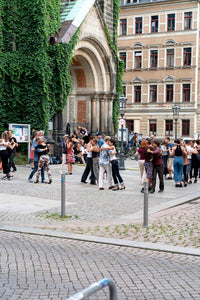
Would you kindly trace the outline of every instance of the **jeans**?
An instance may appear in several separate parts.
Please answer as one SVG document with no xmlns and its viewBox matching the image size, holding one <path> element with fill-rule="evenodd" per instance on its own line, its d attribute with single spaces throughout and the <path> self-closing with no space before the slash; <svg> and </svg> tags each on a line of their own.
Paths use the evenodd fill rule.
<svg viewBox="0 0 200 300">
<path fill-rule="evenodd" d="M 82 176 L 81 181 L 86 181 L 89 174 L 91 171 L 91 175 L 90 180 L 91 178 L 91 184 L 95 184 L 95 177 L 93 169 L 93 165 L 92 158 L 89 158 L 87 157 L 85 170 L 84 171 Z"/>
<path fill-rule="evenodd" d="M 182 181 L 183 169 L 183 160 L 182 156 L 176 156 L 178 157 L 174 157 L 174 177 L 175 183 L 180 183 Z"/>
<path fill-rule="evenodd" d="M 159 181 L 159 188 L 160 190 L 164 190 L 164 181 L 163 177 L 164 169 L 163 163 L 162 165 L 157 165 L 153 166 L 153 170 L 152 183 L 152 188 L 155 192 L 156 183 L 156 179 L 158 173 Z"/>
<path fill-rule="evenodd" d="M 32 174 L 30 174 L 28 179 L 32 179 L 33 175 L 37 172 L 38 168 L 38 161 L 34 161 L 34 167 L 31 173 Z M 41 170 L 41 178 L 43 182 L 44 180 L 44 165 Z"/>
<path fill-rule="evenodd" d="M 16 170 L 16 167 L 13 160 L 15 156 L 15 152 L 11 152 L 9 158 L 9 168 L 11 169 L 12 166 L 13 170 Z"/>
<path fill-rule="evenodd" d="M 121 184 L 123 184 L 123 180 L 121 176 L 120 175 L 119 171 L 118 160 L 113 160 L 112 163 L 112 175 L 114 182 L 115 186 L 119 185 L 118 184 L 118 180 L 120 183 Z"/>
</svg>

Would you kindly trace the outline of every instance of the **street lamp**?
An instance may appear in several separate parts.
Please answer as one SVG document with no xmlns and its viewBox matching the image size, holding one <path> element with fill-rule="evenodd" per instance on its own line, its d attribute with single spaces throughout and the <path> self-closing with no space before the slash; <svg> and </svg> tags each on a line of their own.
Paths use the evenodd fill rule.
<svg viewBox="0 0 200 300">
<path fill-rule="evenodd" d="M 119 169 L 121 170 L 125 170 L 124 161 L 124 156 L 123 139 L 123 126 L 125 122 L 123 118 L 126 108 L 127 98 L 122 94 L 118 99 L 119 106 L 119 110 L 121 117 L 120 121 L 121 127 L 121 143 L 120 156 L 120 160 Z"/>
<path fill-rule="evenodd" d="M 175 120 L 175 139 L 177 139 L 177 122 L 179 115 L 180 107 L 179 106 L 175 104 L 172 108 L 173 112 L 173 116 Z"/>
</svg>

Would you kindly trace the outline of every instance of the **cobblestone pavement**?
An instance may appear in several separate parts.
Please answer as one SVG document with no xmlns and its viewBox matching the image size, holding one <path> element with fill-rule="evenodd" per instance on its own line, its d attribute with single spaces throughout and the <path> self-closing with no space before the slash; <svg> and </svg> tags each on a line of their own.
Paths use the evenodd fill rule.
<svg viewBox="0 0 200 300">
<path fill-rule="evenodd" d="M 113 279 L 117 287 L 118 300 L 170 299 L 181 300 L 187 299 L 200 300 L 200 258 L 198 257 L 128 248 L 124 247 L 113 246 L 48 237 L 44 237 L 15 233 L 10 233 L 1 231 L 0 256 L 0 299 L 4 300 L 47 299 L 65 299 L 69 296 L 87 287 L 91 284 L 105 277 Z M 95 299 L 104 300 L 109 299 L 107 287 L 92 296 L 88 299 L 95 300 Z"/>
<path fill-rule="evenodd" d="M 144 196 L 140 191 L 141 187 L 139 170 L 137 170 L 137 162 L 133 161 L 126 161 L 126 167 L 131 167 L 136 169 L 126 170 L 121 172 L 126 185 L 126 190 L 114 192 L 110 190 L 99 191 L 97 186 L 93 186 L 89 184 L 80 183 L 81 175 L 85 167 L 81 166 L 73 166 L 73 176 L 66 176 L 66 214 L 70 216 L 70 224 L 105 223 L 120 223 L 129 222 L 137 217 L 142 219 L 143 201 Z M 59 171 L 60 165 L 52 165 L 51 168 L 53 176 L 53 183 L 50 185 L 41 183 L 37 184 L 29 183 L 27 179 L 31 169 L 26 167 L 18 167 L 18 171 L 14 173 L 14 179 L 9 182 L 0 182 L 0 215 L 1 223 L 8 224 L 15 224 L 34 225 L 47 224 L 51 223 L 49 219 L 42 217 L 42 213 L 49 212 L 47 214 L 60 213 L 61 199 L 60 176 Z M 174 187 L 174 181 L 165 180 L 165 190 L 163 194 L 158 193 L 158 186 L 156 192 L 149 196 L 149 210 L 157 208 L 157 210 L 167 207 L 168 203 L 172 203 L 186 196 L 191 197 L 199 190 L 199 183 L 190 185 L 186 188 L 178 189 Z M 34 217 L 40 214 L 40 219 Z M 105 186 L 108 184 L 105 180 Z"/>
</svg>

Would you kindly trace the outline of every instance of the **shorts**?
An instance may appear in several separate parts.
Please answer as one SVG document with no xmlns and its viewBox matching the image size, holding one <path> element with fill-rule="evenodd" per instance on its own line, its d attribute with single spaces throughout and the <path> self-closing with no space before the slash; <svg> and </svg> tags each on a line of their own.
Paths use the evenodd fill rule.
<svg viewBox="0 0 200 300">
<path fill-rule="evenodd" d="M 147 179 L 151 179 L 152 178 L 153 168 L 153 163 L 151 162 L 146 162 L 144 163 L 146 172 L 146 177 Z"/>
<path fill-rule="evenodd" d="M 167 161 L 167 166 L 169 169 L 173 169 L 173 162 L 174 158 L 170 157 L 169 157 Z"/>
</svg>

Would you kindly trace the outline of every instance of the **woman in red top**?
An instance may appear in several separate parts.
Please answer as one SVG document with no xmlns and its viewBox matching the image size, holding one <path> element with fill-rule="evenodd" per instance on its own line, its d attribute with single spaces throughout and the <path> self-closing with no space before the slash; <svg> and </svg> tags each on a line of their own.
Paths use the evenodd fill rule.
<svg viewBox="0 0 200 300">
<path fill-rule="evenodd" d="M 67 175 L 72 175 L 72 163 L 76 162 L 74 160 L 73 145 L 72 139 L 71 137 L 67 137 L 66 140 L 67 155 L 67 159 L 68 171 Z"/>
<path fill-rule="evenodd" d="M 136 158 L 139 154 L 140 156 L 138 163 L 139 161 L 139 166 L 141 175 L 141 179 L 142 187 L 141 192 L 144 193 L 144 183 L 146 176 L 145 166 L 144 165 L 145 159 L 144 155 L 146 147 L 147 149 L 148 144 L 146 140 L 142 140 L 140 147 L 141 148 L 137 148 L 137 152 L 135 154 Z"/>
</svg>

